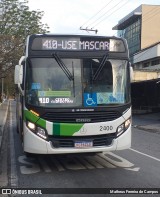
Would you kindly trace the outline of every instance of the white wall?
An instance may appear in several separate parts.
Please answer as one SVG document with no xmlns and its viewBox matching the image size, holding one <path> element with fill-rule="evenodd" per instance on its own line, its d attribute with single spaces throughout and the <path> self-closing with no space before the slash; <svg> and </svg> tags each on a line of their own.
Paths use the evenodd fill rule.
<svg viewBox="0 0 160 197">
<path fill-rule="evenodd" d="M 158 56 L 160 56 L 160 43 L 150 48 L 140 52 L 134 55 L 133 60 L 133 64 L 147 60 L 154 58 Z"/>
</svg>

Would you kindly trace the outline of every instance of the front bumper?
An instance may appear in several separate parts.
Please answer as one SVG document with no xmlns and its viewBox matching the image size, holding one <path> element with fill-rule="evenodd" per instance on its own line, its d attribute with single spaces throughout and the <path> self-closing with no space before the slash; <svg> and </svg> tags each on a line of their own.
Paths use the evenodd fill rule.
<svg viewBox="0 0 160 197">
<path fill-rule="evenodd" d="M 53 147 L 52 143 L 53 142 L 44 140 L 33 133 L 25 126 L 25 131 L 24 136 L 25 134 L 24 141 L 24 151 L 26 152 L 40 154 L 59 154 L 78 153 L 87 153 L 98 152 L 111 151 L 127 149 L 131 147 L 131 126 L 121 135 L 113 140 L 111 144 L 107 146 L 97 146 L 89 148 L 74 148 L 76 147 L 62 148 L 63 147 L 57 148 Z"/>
</svg>

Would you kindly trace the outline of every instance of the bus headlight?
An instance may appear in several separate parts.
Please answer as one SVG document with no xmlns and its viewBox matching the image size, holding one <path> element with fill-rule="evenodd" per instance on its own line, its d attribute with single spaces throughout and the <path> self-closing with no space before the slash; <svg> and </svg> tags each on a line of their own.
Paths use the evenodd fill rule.
<svg viewBox="0 0 160 197">
<path fill-rule="evenodd" d="M 42 128 L 37 126 L 33 123 L 29 121 L 27 121 L 27 127 L 34 133 L 40 137 L 46 140 L 47 138 L 47 134 L 46 130 Z"/>
<path fill-rule="evenodd" d="M 42 128 L 38 127 L 37 128 L 36 134 L 40 137 L 44 139 L 47 139 L 46 131 Z"/>
<path fill-rule="evenodd" d="M 129 118 L 129 119 L 125 121 L 125 130 L 127 130 L 131 124 L 131 118 Z"/>
<path fill-rule="evenodd" d="M 117 132 L 117 138 L 119 136 L 128 129 L 131 124 L 131 118 L 129 118 L 129 119 L 124 122 L 124 123 L 119 126 L 118 125 Z"/>
<path fill-rule="evenodd" d="M 28 121 L 27 123 L 27 127 L 32 130 L 35 131 L 36 127 L 34 123 Z"/>
</svg>

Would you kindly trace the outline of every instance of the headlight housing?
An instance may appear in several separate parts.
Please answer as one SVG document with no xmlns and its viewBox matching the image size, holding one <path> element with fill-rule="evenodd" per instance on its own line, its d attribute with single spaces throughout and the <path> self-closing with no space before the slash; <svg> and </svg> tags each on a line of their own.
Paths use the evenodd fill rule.
<svg viewBox="0 0 160 197">
<path fill-rule="evenodd" d="M 117 132 L 117 137 L 121 135 L 123 133 L 130 127 L 131 123 L 131 118 L 128 119 L 119 126 L 118 125 Z"/>
<path fill-rule="evenodd" d="M 47 131 L 45 129 L 38 126 L 36 124 L 29 121 L 28 120 L 26 124 L 27 126 L 33 133 L 37 135 L 43 139 L 47 140 L 48 134 L 47 136 Z"/>
</svg>

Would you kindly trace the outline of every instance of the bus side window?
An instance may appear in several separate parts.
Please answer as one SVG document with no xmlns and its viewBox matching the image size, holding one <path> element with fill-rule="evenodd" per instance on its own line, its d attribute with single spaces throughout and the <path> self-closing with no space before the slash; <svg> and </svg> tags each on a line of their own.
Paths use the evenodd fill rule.
<svg viewBox="0 0 160 197">
<path fill-rule="evenodd" d="M 24 82 L 25 70 L 25 61 L 22 62 L 23 70 L 23 78 L 21 86 L 22 90 L 24 90 Z"/>
</svg>

